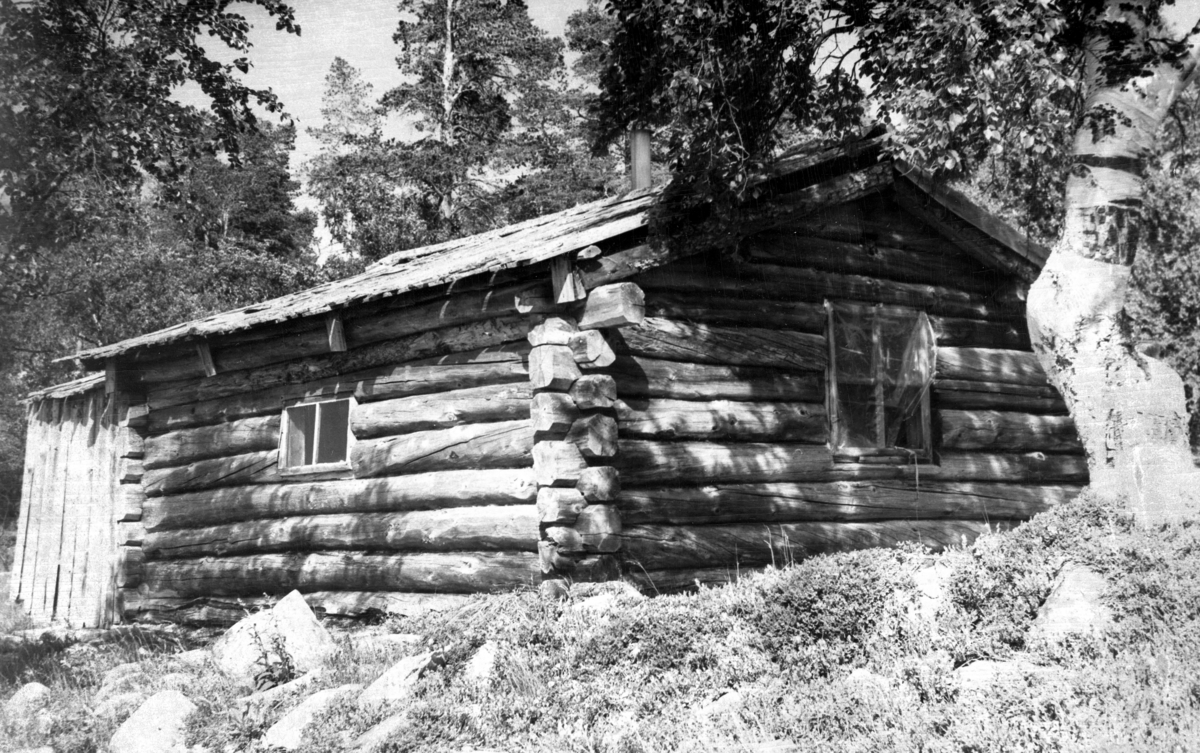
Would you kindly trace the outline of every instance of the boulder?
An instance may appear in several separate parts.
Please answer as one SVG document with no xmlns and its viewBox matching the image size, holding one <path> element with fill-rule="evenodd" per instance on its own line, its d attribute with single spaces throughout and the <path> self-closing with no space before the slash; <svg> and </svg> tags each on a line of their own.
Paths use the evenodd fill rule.
<svg viewBox="0 0 1200 753">
<path fill-rule="evenodd" d="M 43 684 L 36 682 L 30 682 L 20 687 L 5 704 L 4 709 L 6 716 L 12 720 L 26 720 L 30 718 L 39 710 L 45 707 L 49 702 L 50 689 Z"/>
<path fill-rule="evenodd" d="M 177 690 L 164 690 L 150 697 L 117 729 L 110 742 L 110 750 L 114 753 L 188 753 L 184 740 L 186 718 L 196 707 L 189 699 Z"/>
<path fill-rule="evenodd" d="M 353 741 L 350 751 L 354 753 L 373 753 L 410 723 L 406 712 L 400 712 L 384 719 L 369 729 Z"/>
<path fill-rule="evenodd" d="M 319 691 L 306 699 L 276 722 L 265 734 L 262 740 L 263 746 L 268 749 L 278 748 L 289 751 L 295 750 L 300 747 L 304 730 L 311 724 L 315 717 L 325 712 L 336 703 L 362 690 L 362 685 L 352 684 Z"/>
<path fill-rule="evenodd" d="M 915 597 L 908 606 L 909 617 L 929 624 L 936 627 L 936 616 L 946 602 L 946 586 L 952 573 L 952 568 L 939 559 L 917 570 L 912 576 L 916 587 Z"/>
<path fill-rule="evenodd" d="M 397 703 L 408 697 L 423 673 L 434 663 L 434 655 L 431 651 L 418 655 L 403 658 L 387 670 L 366 689 L 358 699 L 358 706 L 365 710 L 373 707 Z"/>
<path fill-rule="evenodd" d="M 986 691 L 997 685 L 1019 683 L 1023 683 L 1033 678 L 1048 678 L 1056 675 L 1056 670 L 1051 667 L 1035 665 L 1028 661 L 1020 659 L 1013 659 L 1008 661 L 980 660 L 956 669 L 953 674 L 963 692 Z"/>
<path fill-rule="evenodd" d="M 1084 566 L 1068 561 L 1060 570 L 1047 598 L 1040 608 L 1031 628 L 1030 638 L 1051 641 L 1059 640 L 1070 634 L 1098 634 L 1113 624 L 1113 614 L 1111 609 L 1103 603 L 1103 596 L 1108 584 L 1104 576 Z"/>
<path fill-rule="evenodd" d="M 290 682 L 234 700 L 234 705 L 240 708 L 253 710 L 264 709 L 281 701 L 285 698 L 303 692 L 320 677 L 321 672 L 315 671 L 298 677 Z"/>
<path fill-rule="evenodd" d="M 467 663 L 462 675 L 468 682 L 483 684 L 489 682 L 494 672 L 498 649 L 498 643 L 494 641 L 487 641 L 478 648 Z"/>
<path fill-rule="evenodd" d="M 742 693 L 736 690 L 731 690 L 723 694 L 715 700 L 699 708 L 695 712 L 697 716 L 704 717 L 709 717 L 729 712 L 741 706 L 744 702 L 744 697 Z"/>
<path fill-rule="evenodd" d="M 294 590 L 272 608 L 247 617 L 236 624 L 212 645 L 212 658 L 222 672 L 243 685 L 259 688 L 264 671 L 288 657 L 297 674 L 306 673 L 316 668 L 337 649 L 334 639 L 319 623 L 299 592 Z"/>
<path fill-rule="evenodd" d="M 115 721 L 125 719 L 144 702 L 146 698 L 145 694 L 135 691 L 130 691 L 109 696 L 97 704 L 92 711 L 94 715 L 108 720 Z"/>
<path fill-rule="evenodd" d="M 209 651 L 205 649 L 194 649 L 182 652 L 173 656 L 172 660 L 181 664 L 186 667 L 195 668 L 199 668 L 207 664 L 211 656 Z"/>
</svg>

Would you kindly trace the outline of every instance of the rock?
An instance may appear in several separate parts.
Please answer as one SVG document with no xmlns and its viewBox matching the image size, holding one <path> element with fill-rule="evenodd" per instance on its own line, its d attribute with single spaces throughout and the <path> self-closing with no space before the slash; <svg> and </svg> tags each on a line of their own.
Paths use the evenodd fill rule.
<svg viewBox="0 0 1200 753">
<path fill-rule="evenodd" d="M 1111 609 L 1103 603 L 1102 597 L 1109 584 L 1102 575 L 1084 566 L 1068 561 L 1060 570 L 1049 595 L 1039 610 L 1030 632 L 1030 637 L 1051 641 L 1060 640 L 1069 634 L 1098 634 L 1113 624 L 1113 614 Z"/>
<path fill-rule="evenodd" d="M 464 677 L 468 682 L 484 684 L 489 682 L 494 672 L 498 649 L 498 643 L 494 641 L 487 641 L 478 648 L 468 662 L 463 672 Z"/>
<path fill-rule="evenodd" d="M 391 716 L 376 724 L 354 740 L 350 749 L 354 753 L 372 753 L 376 750 L 409 724 L 407 712 L 401 712 Z"/>
<path fill-rule="evenodd" d="M 256 679 L 271 665 L 281 661 L 280 650 L 288 655 L 297 674 L 308 672 L 318 667 L 324 659 L 336 651 L 337 647 L 332 637 L 317 620 L 299 592 L 292 591 L 272 608 L 247 617 L 236 624 L 212 646 L 212 657 L 218 668 L 224 673 L 244 685 L 256 687 Z"/>
<path fill-rule="evenodd" d="M 878 690 L 887 691 L 891 686 L 890 681 L 885 677 L 864 668 L 855 668 L 847 677 L 846 682 L 864 687 L 870 687 Z"/>
<path fill-rule="evenodd" d="M 50 689 L 43 684 L 36 682 L 31 682 L 24 685 L 6 702 L 4 708 L 7 718 L 15 720 L 26 720 L 30 718 L 40 709 L 44 708 L 49 702 Z"/>
<path fill-rule="evenodd" d="M 304 691 L 320 677 L 320 672 L 314 671 L 285 684 L 246 696 L 235 700 L 233 705 L 249 709 L 258 709 L 265 708 L 287 697 Z"/>
<path fill-rule="evenodd" d="M 184 673 L 173 672 L 162 675 L 158 680 L 159 686 L 164 689 L 172 689 L 181 690 L 194 681 L 192 676 Z"/>
<path fill-rule="evenodd" d="M 96 705 L 92 711 L 95 716 L 114 721 L 126 718 L 143 703 L 146 698 L 145 694 L 135 691 L 131 691 L 110 696 Z"/>
<path fill-rule="evenodd" d="M 111 753 L 186 753 L 187 749 L 184 743 L 184 726 L 187 717 L 196 707 L 189 699 L 177 690 L 164 690 L 150 697 L 117 729 L 110 742 Z"/>
<path fill-rule="evenodd" d="M 961 690 L 967 692 L 988 690 L 998 684 L 1020 683 L 1034 677 L 1047 678 L 1057 673 L 1053 667 L 1035 665 L 1023 659 L 1005 661 L 981 660 L 961 667 L 953 672 Z"/>
<path fill-rule="evenodd" d="M 909 605 L 908 616 L 936 626 L 936 617 L 946 600 L 946 585 L 952 572 L 952 568 L 940 560 L 938 560 L 916 571 L 912 576 L 916 586 L 916 599 Z"/>
<path fill-rule="evenodd" d="M 632 585 L 623 581 L 605 581 L 594 583 L 575 583 L 571 589 L 571 595 L 577 599 L 586 599 L 599 595 L 606 594 L 615 596 L 619 601 L 641 601 L 647 598 L 642 592 Z"/>
<path fill-rule="evenodd" d="M 35 734 L 45 737 L 50 736 L 53 730 L 55 719 L 54 715 L 47 709 L 42 708 L 34 714 L 32 727 Z"/>
<path fill-rule="evenodd" d="M 182 652 L 173 656 L 172 659 L 177 662 L 191 668 L 201 668 L 209 662 L 211 655 L 209 651 L 205 649 L 195 649 Z"/>
<path fill-rule="evenodd" d="M 362 685 L 352 684 L 319 691 L 306 699 L 286 714 L 267 731 L 262 740 L 263 746 L 268 749 L 279 748 L 290 751 L 300 747 L 304 730 L 318 716 L 343 699 L 362 690 Z"/>
<path fill-rule="evenodd" d="M 369 686 L 358 699 L 358 707 L 364 709 L 398 702 L 410 695 L 415 685 L 425 670 L 433 664 L 434 655 L 431 651 L 419 655 L 407 657 L 399 661 L 386 671 Z"/>
<path fill-rule="evenodd" d="M 725 693 L 714 701 L 696 710 L 698 716 L 706 717 L 726 713 L 742 705 L 744 701 L 743 694 L 736 690 L 732 690 Z"/>
<path fill-rule="evenodd" d="M 765 742 L 749 744 L 746 749 L 750 753 L 800 753 L 803 749 L 798 745 L 794 743 L 786 741 L 770 741 Z"/>
</svg>

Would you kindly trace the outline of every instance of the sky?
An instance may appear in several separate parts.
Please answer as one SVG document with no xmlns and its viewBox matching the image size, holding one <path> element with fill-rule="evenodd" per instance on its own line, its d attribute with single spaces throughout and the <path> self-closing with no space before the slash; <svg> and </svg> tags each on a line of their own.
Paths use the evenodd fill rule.
<svg viewBox="0 0 1200 753">
<path fill-rule="evenodd" d="M 253 67 L 244 79 L 252 88 L 272 88 L 297 126 L 296 150 L 291 161 L 294 174 L 299 174 L 299 166 L 318 151 L 316 142 L 305 130 L 321 124 L 320 109 L 325 77 L 335 57 L 341 57 L 360 70 L 378 97 L 401 82 L 395 60 L 397 49 L 392 39 L 399 17 L 396 0 L 291 0 L 302 34 L 298 36 L 277 31 L 271 18 L 256 5 L 234 6 L 252 23 L 250 59 Z M 553 36 L 563 36 L 567 16 L 586 6 L 586 0 L 527 0 L 531 19 Z M 177 96 L 184 101 L 202 108 L 207 108 L 207 99 L 195 85 L 181 89 Z M 209 49 L 215 58 L 227 61 L 236 56 L 222 47 Z M 326 253 L 330 250 L 330 239 L 323 227 L 318 229 L 318 242 Z M 303 208 L 317 209 L 315 201 L 302 195 L 296 203 Z"/>
</svg>

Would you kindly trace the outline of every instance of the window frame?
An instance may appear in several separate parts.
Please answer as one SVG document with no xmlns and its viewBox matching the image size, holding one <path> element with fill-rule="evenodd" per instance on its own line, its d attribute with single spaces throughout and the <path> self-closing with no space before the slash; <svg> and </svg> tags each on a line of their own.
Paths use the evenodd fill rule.
<svg viewBox="0 0 1200 753">
<path fill-rule="evenodd" d="M 827 415 L 829 422 L 829 445 L 835 463 L 863 464 L 888 464 L 937 463 L 934 451 L 931 400 L 932 385 L 921 394 L 919 413 L 910 420 L 920 420 L 921 449 L 871 446 L 861 447 L 839 447 L 838 383 L 834 312 L 834 305 L 879 313 L 887 311 L 920 314 L 922 309 L 878 303 L 874 304 L 854 301 L 836 301 L 825 299 L 828 363 L 825 372 L 826 389 L 825 394 Z M 876 434 L 881 431 L 880 423 L 885 420 L 885 405 L 880 394 L 884 388 L 880 369 L 882 360 L 880 356 L 882 323 L 877 316 L 872 316 L 872 374 L 870 382 L 876 393 Z M 886 434 L 886 423 L 881 429 Z"/>
<path fill-rule="evenodd" d="M 353 467 L 350 459 L 355 440 L 352 429 L 353 415 L 358 403 L 354 396 L 342 398 L 328 398 L 298 401 L 282 408 L 277 465 L 280 476 L 317 476 L 324 475 L 336 478 L 345 478 L 353 475 Z M 335 403 L 347 403 L 347 410 L 345 456 L 343 460 L 331 462 L 296 465 L 286 465 L 293 423 L 289 415 L 291 410 L 316 405 L 313 435 L 319 443 L 320 436 L 320 418 L 324 410 L 321 406 Z M 318 447 L 313 447 L 313 458 L 318 457 Z"/>
</svg>

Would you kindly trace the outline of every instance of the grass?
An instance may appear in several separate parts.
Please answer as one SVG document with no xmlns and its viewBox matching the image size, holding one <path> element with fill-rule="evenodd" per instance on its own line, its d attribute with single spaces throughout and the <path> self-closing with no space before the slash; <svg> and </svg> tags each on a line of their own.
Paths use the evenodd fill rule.
<svg viewBox="0 0 1200 753">
<path fill-rule="evenodd" d="M 436 647 L 445 663 L 423 676 L 406 711 L 407 722 L 385 750 L 434 751 L 475 747 L 511 751 L 748 751 L 763 743 L 786 740 L 804 750 L 857 751 L 1188 751 L 1200 744 L 1200 539 L 1198 526 L 1138 531 L 1124 515 L 1085 497 L 1005 534 L 985 536 L 973 545 L 934 556 L 914 547 L 823 556 L 690 594 L 642 599 L 623 593 L 610 611 L 591 612 L 579 600 L 551 604 L 531 592 L 479 597 L 458 610 L 385 622 L 383 630 L 425 635 L 423 647 L 358 651 L 347 639 L 313 690 L 354 682 L 367 684 L 404 653 Z M 245 713 L 236 710 L 237 692 L 209 670 L 182 669 L 169 661 L 172 646 L 141 642 L 48 654 L 0 671 L 0 696 L 7 696 L 22 682 L 38 678 L 52 687 L 54 713 L 66 720 L 44 735 L 23 733 L 9 723 L 10 746 L 52 744 L 57 752 L 102 750 L 117 722 L 92 718 L 87 707 L 105 669 L 127 661 L 141 661 L 151 687 L 169 674 L 186 673 L 185 691 L 200 707 L 190 720 L 189 742 L 218 750 L 254 750 L 258 739 L 290 706 Z M 1060 564 L 1067 557 L 1107 574 L 1117 623 L 1103 635 L 1047 645 L 1030 639 L 1029 628 Z M 338 751 L 382 717 L 345 702 L 311 726 L 303 751 Z M 1053 671 L 1011 679 L 982 694 L 961 690 L 954 670 L 973 661 L 1015 657 Z M 932 624 L 913 617 L 914 571 L 935 561 L 948 567 L 947 600 Z M 496 673 L 485 687 L 466 681 L 462 670 L 475 649 L 490 639 L 500 644 Z M 706 711 L 709 704 L 736 689 L 722 711 Z"/>
</svg>

